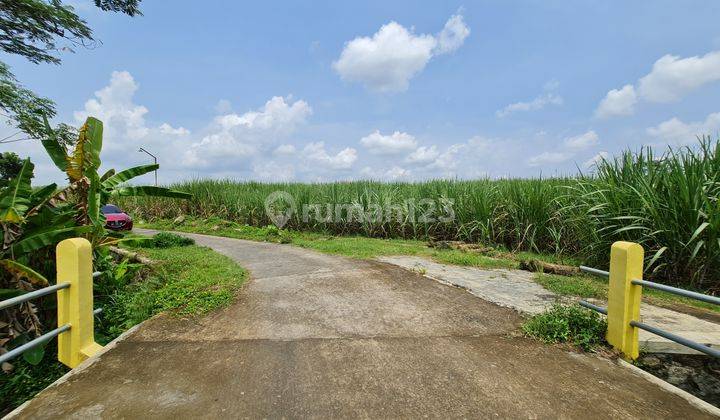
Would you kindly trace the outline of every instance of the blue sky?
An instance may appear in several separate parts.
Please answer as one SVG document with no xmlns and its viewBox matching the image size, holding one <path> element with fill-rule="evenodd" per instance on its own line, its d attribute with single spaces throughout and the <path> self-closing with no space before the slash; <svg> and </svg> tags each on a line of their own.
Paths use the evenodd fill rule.
<svg viewBox="0 0 720 420">
<path fill-rule="evenodd" d="M 244 179 L 314 181 L 368 178 L 416 180 L 441 177 L 463 178 L 570 174 L 588 167 L 596 156 L 612 155 L 626 148 L 693 144 L 696 135 L 720 132 L 720 30 L 717 26 L 720 4 L 712 1 L 580 2 L 539 1 L 413 2 L 248 2 L 144 1 L 142 17 L 133 18 L 100 12 L 83 0 L 71 3 L 89 21 L 102 45 L 62 55 L 63 65 L 34 65 L 15 57 L 4 57 L 23 84 L 57 101 L 60 121 L 78 124 L 89 114 L 106 122 L 104 164 L 118 168 L 148 162 L 136 149 L 142 146 L 160 156 L 160 182 L 203 176 Z M 40 180 L 61 180 L 35 142 L 1 144 L 0 148 L 32 157 Z"/>
</svg>

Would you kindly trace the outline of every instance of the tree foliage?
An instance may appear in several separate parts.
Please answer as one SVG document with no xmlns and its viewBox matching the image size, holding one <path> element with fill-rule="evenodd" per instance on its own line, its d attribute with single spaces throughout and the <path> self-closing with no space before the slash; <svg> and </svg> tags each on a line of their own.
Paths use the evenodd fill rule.
<svg viewBox="0 0 720 420">
<path fill-rule="evenodd" d="M 85 21 L 76 14 L 73 7 L 64 3 L 60 0 L 0 0 L 0 49 L 6 53 L 21 56 L 34 63 L 60 64 L 59 52 L 72 51 L 75 47 L 91 45 L 95 41 L 91 30 Z M 0 109 L 11 124 L 32 138 L 44 138 L 46 134 L 43 118 L 53 118 L 56 112 L 53 101 L 37 95 L 19 83 L 7 65 L 0 61 Z M 139 8 L 140 0 L 95 0 L 95 5 L 102 10 L 122 13 L 132 16 L 141 14 Z M 54 129 L 62 143 L 68 144 L 75 134 L 68 126 L 62 124 Z"/>
<path fill-rule="evenodd" d="M 7 186 L 9 181 L 17 176 L 20 172 L 23 166 L 23 162 L 16 153 L 10 152 L 0 153 L 0 188 L 3 188 Z"/>
</svg>

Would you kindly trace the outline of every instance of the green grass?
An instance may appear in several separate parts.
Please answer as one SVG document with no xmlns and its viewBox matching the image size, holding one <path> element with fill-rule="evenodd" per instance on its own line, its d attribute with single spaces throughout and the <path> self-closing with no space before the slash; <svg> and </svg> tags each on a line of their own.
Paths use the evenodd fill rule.
<svg viewBox="0 0 720 420">
<path fill-rule="evenodd" d="M 166 248 L 136 248 L 140 253 L 157 262 L 149 276 L 143 281 L 129 286 L 115 295 L 107 309 L 105 320 L 113 325 L 116 330 L 124 330 L 160 312 L 165 312 L 182 317 L 202 315 L 232 302 L 235 293 L 247 278 L 247 272 L 229 258 L 204 247 L 193 246 Z"/>
<path fill-rule="evenodd" d="M 584 298 L 607 299 L 608 289 L 608 285 L 607 280 L 600 278 L 586 275 L 570 276 L 566 276 L 538 273 L 536 276 L 536 281 L 547 289 L 559 295 L 566 296 L 572 296 Z M 720 314 L 720 306 L 695 300 L 660 291 L 643 288 L 643 301 L 656 305 L 682 310 L 684 306 L 706 310 Z"/>
<path fill-rule="evenodd" d="M 706 139 L 691 148 L 672 150 L 660 156 L 648 148 L 637 151 L 628 151 L 613 159 L 601 162 L 592 175 L 553 179 L 435 180 L 414 183 L 363 181 L 327 183 L 263 183 L 226 180 L 193 180 L 176 183 L 172 188 L 194 194 L 189 201 L 142 197 L 118 198 L 118 203 L 139 220 L 154 221 L 187 215 L 205 219 L 214 217 L 256 227 L 273 224 L 265 211 L 265 199 L 278 190 L 291 194 L 297 209 L 285 227 L 291 230 L 329 235 L 420 240 L 459 240 L 490 245 L 515 252 L 528 251 L 537 254 L 550 254 L 561 260 L 579 261 L 598 268 L 607 268 L 611 243 L 620 240 L 640 243 L 645 249 L 647 279 L 713 292 L 720 291 L 720 210 L 717 205 L 720 194 L 720 143 Z M 313 205 L 353 205 L 367 213 L 373 208 L 392 209 L 392 216 L 359 221 L 345 208 L 329 220 L 301 210 Z M 421 201 L 429 200 L 439 216 L 453 215 L 452 219 L 421 222 L 421 216 L 432 206 Z"/>
<path fill-rule="evenodd" d="M 280 229 L 273 226 L 255 227 L 222 220 L 216 218 L 202 219 L 189 217 L 179 224 L 169 220 L 159 220 L 148 223 L 138 224 L 138 227 L 162 230 L 173 230 L 194 233 L 200 233 L 233 238 L 281 243 L 290 243 L 296 246 L 312 249 L 326 253 L 364 259 L 393 255 L 417 255 L 431 258 L 439 262 L 458 265 L 488 268 L 518 268 L 518 262 L 510 258 L 494 257 L 451 249 L 440 249 L 429 248 L 425 241 L 401 239 L 384 239 L 359 236 L 338 236 L 309 232 L 302 232 Z M 537 256 L 542 259 L 553 260 L 551 256 Z M 533 253 L 524 253 L 523 257 L 532 257 Z M 508 256 L 506 252 L 499 252 Z"/>
<path fill-rule="evenodd" d="M 604 337 L 607 330 L 607 322 L 595 312 L 581 307 L 577 304 L 569 305 L 556 304 L 546 311 L 531 318 L 523 324 L 522 329 L 528 335 L 548 343 L 570 343 L 586 351 L 591 350 L 606 343 Z"/>
<path fill-rule="evenodd" d="M 606 299 L 608 287 L 606 280 L 594 277 L 586 276 L 564 276 L 540 273 L 536 277 L 537 282 L 547 289 L 559 295 L 566 296 L 575 296 L 583 298 L 589 298 Z"/>
</svg>

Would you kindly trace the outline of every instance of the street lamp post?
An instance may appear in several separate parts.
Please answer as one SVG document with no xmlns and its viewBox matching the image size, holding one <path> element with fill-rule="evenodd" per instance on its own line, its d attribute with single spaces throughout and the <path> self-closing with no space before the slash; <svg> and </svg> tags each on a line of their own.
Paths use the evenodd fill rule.
<svg viewBox="0 0 720 420">
<path fill-rule="evenodd" d="M 141 147 L 140 147 L 138 151 L 139 152 L 143 152 L 147 154 L 153 158 L 155 164 L 157 165 L 157 157 L 145 149 Z M 156 168 L 154 172 L 155 178 L 155 185 L 157 188 L 158 182 L 157 174 L 157 170 Z"/>
</svg>

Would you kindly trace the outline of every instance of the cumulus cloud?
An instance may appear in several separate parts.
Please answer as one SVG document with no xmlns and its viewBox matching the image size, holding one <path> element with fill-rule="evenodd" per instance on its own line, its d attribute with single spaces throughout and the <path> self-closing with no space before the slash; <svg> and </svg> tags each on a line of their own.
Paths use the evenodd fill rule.
<svg viewBox="0 0 720 420">
<path fill-rule="evenodd" d="M 596 132 L 591 129 L 586 132 L 576 136 L 567 137 L 562 143 L 563 147 L 561 150 L 551 151 L 547 151 L 531 157 L 527 161 L 527 165 L 534 167 L 546 165 L 553 165 L 565 162 L 575 158 L 579 152 L 590 148 L 599 144 L 599 137 Z"/>
<path fill-rule="evenodd" d="M 139 139 L 145 137 L 149 131 L 145 124 L 145 115 L 149 111 L 145 106 L 133 104 L 133 96 L 139 87 L 130 73 L 126 71 L 112 71 L 109 85 L 95 92 L 94 97 L 85 102 L 84 109 L 74 113 L 74 118 L 77 124 L 81 125 L 88 116 L 93 116 L 103 121 L 106 128 L 106 134 L 126 136 L 132 139 Z M 112 130 L 108 134 L 107 130 Z"/>
<path fill-rule="evenodd" d="M 403 178 L 406 178 L 410 176 L 411 172 L 408 170 L 398 166 L 395 166 L 385 172 L 385 178 L 389 178 L 390 179 L 395 180 Z"/>
<path fill-rule="evenodd" d="M 580 135 L 571 137 L 565 139 L 564 144 L 566 147 L 572 150 L 582 150 L 597 145 L 599 141 L 599 137 L 595 131 L 590 130 Z"/>
<path fill-rule="evenodd" d="M 461 15 L 454 15 L 448 20 L 443 29 L 437 36 L 426 34 L 417 35 L 395 21 L 385 24 L 371 37 L 358 37 L 346 43 L 338 59 L 331 65 L 345 81 L 361 83 L 371 90 L 381 92 L 395 92 L 407 90 L 410 79 L 423 70 L 432 57 L 454 51 L 462 45 L 470 30 L 465 24 Z"/>
<path fill-rule="evenodd" d="M 606 118 L 614 116 L 622 116 L 633 115 L 637 101 L 637 95 L 634 86 L 629 84 L 619 89 L 614 89 L 609 91 L 601 102 L 596 110 L 596 116 L 600 118 Z"/>
<path fill-rule="evenodd" d="M 683 96 L 705 84 L 720 80 L 720 51 L 715 51 L 706 54 L 702 57 L 698 56 L 683 58 L 671 55 L 666 55 L 657 60 L 654 64 L 651 72 L 639 80 L 639 93 L 647 101 L 664 103 L 676 101 Z"/>
<path fill-rule="evenodd" d="M 179 136 L 186 136 L 190 134 L 189 130 L 183 127 L 174 128 L 169 123 L 164 123 L 159 127 L 160 133 L 165 134 Z"/>
<path fill-rule="evenodd" d="M 451 16 L 437 37 L 437 44 L 435 50 L 435 55 L 443 54 L 452 52 L 461 47 L 467 37 L 471 33 L 464 21 L 463 16 L 458 14 Z"/>
<path fill-rule="evenodd" d="M 656 61 L 648 74 L 639 79 L 637 87 L 629 84 L 620 89 L 614 89 L 609 91 L 596 110 L 596 116 L 601 117 L 620 116 L 633 114 L 637 100 L 656 103 L 668 103 L 677 101 L 686 95 L 704 85 L 720 80 L 720 51 L 713 51 L 701 56 L 695 56 L 684 58 L 667 54 Z"/>
<path fill-rule="evenodd" d="M 720 130 L 720 112 L 709 114 L 704 121 L 686 123 L 674 117 L 646 130 L 648 134 L 663 143 L 668 144 L 682 145 L 695 143 L 698 137 L 705 135 L 716 136 Z"/>
<path fill-rule="evenodd" d="M 426 164 L 434 161 L 440 154 L 435 145 L 430 146 L 423 146 L 419 147 L 414 151 L 406 157 L 405 161 L 412 164 Z"/>
<path fill-rule="evenodd" d="M 370 134 L 364 137 L 360 140 L 361 144 L 373 154 L 382 155 L 392 155 L 412 151 L 417 147 L 417 142 L 413 135 L 403 132 L 396 131 L 389 135 L 383 135 L 377 130 Z"/>
<path fill-rule="evenodd" d="M 308 161 L 314 165 L 319 165 L 324 168 L 331 169 L 350 169 L 357 159 L 357 151 L 352 148 L 345 148 L 335 155 L 330 155 L 325 148 L 324 142 L 313 142 L 306 145 L 303 150 L 303 155 Z"/>
<path fill-rule="evenodd" d="M 454 144 L 450 146 L 435 159 L 429 167 L 435 169 L 447 170 L 454 169 L 456 165 L 456 158 L 457 154 L 467 147 L 465 144 Z"/>
<path fill-rule="evenodd" d="M 243 114 L 232 113 L 216 116 L 207 133 L 202 139 L 191 144 L 183 157 L 183 164 L 195 168 L 205 168 L 210 166 L 225 167 L 243 165 L 254 155 L 271 144 L 293 132 L 297 126 L 306 122 L 306 118 L 312 113 L 311 107 L 304 101 L 300 100 L 293 102 L 289 99 L 276 96 L 267 101 L 264 106 L 255 111 L 249 111 Z"/>
<path fill-rule="evenodd" d="M 295 153 L 296 149 L 294 145 L 290 144 L 282 144 L 275 149 L 273 153 L 276 155 L 291 155 Z"/>
</svg>

